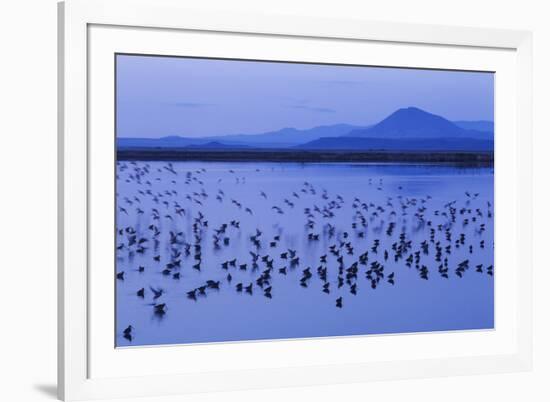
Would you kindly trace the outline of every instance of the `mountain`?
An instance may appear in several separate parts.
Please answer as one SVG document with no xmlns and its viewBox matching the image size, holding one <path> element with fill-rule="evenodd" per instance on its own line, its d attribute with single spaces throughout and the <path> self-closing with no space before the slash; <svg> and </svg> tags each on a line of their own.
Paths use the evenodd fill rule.
<svg viewBox="0 0 550 402">
<path fill-rule="evenodd" d="M 337 137 L 335 138 L 323 138 L 294 147 L 303 150 L 316 150 L 377 151 L 461 151 L 469 152 L 478 151 L 493 151 L 493 140 L 488 140 L 465 138 L 419 138 L 397 139 L 373 138 L 349 137 Z"/>
<path fill-rule="evenodd" d="M 478 121 L 454 121 L 453 123 L 459 127 L 464 129 L 488 132 L 494 133 L 494 122 L 490 121 L 480 120 Z"/>
<path fill-rule="evenodd" d="M 462 128 L 448 120 L 438 115 L 432 114 L 415 107 L 410 107 L 399 109 L 377 124 L 365 129 L 354 130 L 345 135 L 350 137 L 371 138 L 399 139 L 414 138 L 434 139 L 439 138 L 459 138 L 492 139 L 492 133 Z"/>
</svg>

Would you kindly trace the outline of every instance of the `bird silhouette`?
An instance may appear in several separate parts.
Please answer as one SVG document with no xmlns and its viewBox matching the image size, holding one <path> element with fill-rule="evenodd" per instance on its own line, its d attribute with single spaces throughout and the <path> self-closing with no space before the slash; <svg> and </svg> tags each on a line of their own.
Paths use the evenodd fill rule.
<svg viewBox="0 0 550 402">
<path fill-rule="evenodd" d="M 124 329 L 123 332 L 123 337 L 129 341 L 131 342 L 133 340 L 133 336 L 132 332 L 134 328 L 133 329 L 132 325 L 130 325 Z"/>
<path fill-rule="evenodd" d="M 153 294 L 154 295 L 153 298 L 155 300 L 159 298 L 164 294 L 164 290 L 160 288 L 156 289 L 151 286 L 149 286 L 149 288 Z"/>
<path fill-rule="evenodd" d="M 343 306 L 343 301 L 342 297 L 338 297 L 336 300 L 336 307 L 338 308 L 342 308 Z"/>
</svg>

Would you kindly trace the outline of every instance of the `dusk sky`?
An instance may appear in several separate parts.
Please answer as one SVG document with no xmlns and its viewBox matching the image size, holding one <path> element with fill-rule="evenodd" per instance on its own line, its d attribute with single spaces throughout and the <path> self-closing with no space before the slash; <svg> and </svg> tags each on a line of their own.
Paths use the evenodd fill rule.
<svg viewBox="0 0 550 402">
<path fill-rule="evenodd" d="M 156 138 L 173 135 L 188 137 L 234 134 L 256 134 L 288 127 L 305 129 L 317 126 L 344 123 L 356 125 L 367 125 L 376 123 L 399 108 L 414 106 L 452 120 L 493 120 L 494 96 L 494 77 L 492 73 L 465 72 L 285 63 L 118 55 L 117 60 L 117 136 L 122 137 Z"/>
</svg>

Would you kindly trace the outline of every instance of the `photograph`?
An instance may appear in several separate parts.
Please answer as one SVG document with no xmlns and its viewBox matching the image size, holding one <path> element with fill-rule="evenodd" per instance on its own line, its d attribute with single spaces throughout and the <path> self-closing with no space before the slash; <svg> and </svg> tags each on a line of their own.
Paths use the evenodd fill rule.
<svg viewBox="0 0 550 402">
<path fill-rule="evenodd" d="M 119 402 L 390 402 L 546 401 L 550 376 L 549 263 L 550 193 L 550 119 L 546 114 L 550 79 L 550 24 L 542 2 L 474 2 L 454 7 L 432 0 L 383 2 L 290 0 L 201 0 L 30 0 L 4 2 L 2 25 L 4 54 L 2 92 L 5 112 L 0 120 L 4 136 L 2 217 L 3 317 L 0 402 L 94 401 Z"/>
<path fill-rule="evenodd" d="M 125 347 L 325 338 L 452 331 L 494 331 L 494 72 L 260 60 L 228 59 L 116 53 L 115 58 L 115 146 L 116 151 L 115 250 L 115 347 Z"/>
</svg>

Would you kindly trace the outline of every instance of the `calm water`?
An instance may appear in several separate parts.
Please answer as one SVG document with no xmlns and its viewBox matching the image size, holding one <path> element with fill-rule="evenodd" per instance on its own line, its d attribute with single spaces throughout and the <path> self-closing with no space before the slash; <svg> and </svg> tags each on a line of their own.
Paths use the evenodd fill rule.
<svg viewBox="0 0 550 402">
<path fill-rule="evenodd" d="M 462 168 L 432 165 L 404 165 L 177 162 L 118 162 L 118 209 L 117 272 L 122 278 L 117 279 L 117 346 L 189 343 L 493 328 L 493 170 L 488 168 Z M 134 328 L 125 337 L 123 331 L 130 325 Z M 252 252 L 259 255 L 255 267 Z M 224 263 L 235 259 L 235 267 Z M 293 253 L 300 261 L 290 262 Z M 251 293 L 245 290 L 252 283 Z M 237 284 L 244 285 L 240 293 Z M 143 297 L 136 294 L 142 288 Z"/>
</svg>

